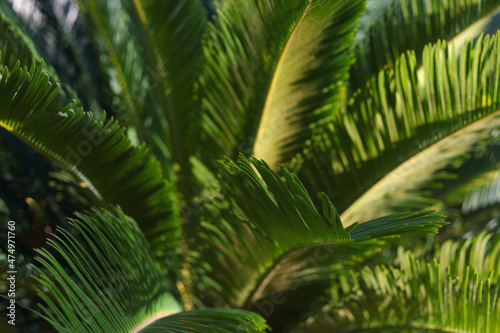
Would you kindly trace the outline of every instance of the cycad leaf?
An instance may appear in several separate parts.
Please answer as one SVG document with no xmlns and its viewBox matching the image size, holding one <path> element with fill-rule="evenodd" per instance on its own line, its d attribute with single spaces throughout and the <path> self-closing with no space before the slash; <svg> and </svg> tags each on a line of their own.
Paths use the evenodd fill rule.
<svg viewBox="0 0 500 333">
<path fill-rule="evenodd" d="M 444 202 L 448 205 L 459 204 L 461 209 L 461 213 L 465 215 L 487 207 L 497 205 L 500 201 L 500 171 L 498 170 L 500 165 L 496 164 L 490 166 L 489 170 L 480 173 L 474 174 L 465 182 L 454 187 L 449 191 L 446 192 Z"/>
<path fill-rule="evenodd" d="M 102 86 L 103 82 L 96 79 L 96 69 L 94 57 L 88 57 L 88 36 L 82 29 L 83 23 L 78 18 L 78 7 L 76 3 L 67 0 L 56 3 L 48 1 L 37 1 L 30 4 L 22 3 L 18 1 L 4 2 L 0 5 L 0 12 L 13 21 L 18 31 L 25 31 L 25 35 L 29 36 L 35 45 L 37 52 L 32 51 L 25 55 L 22 48 L 14 48 L 12 53 L 2 46 L 0 48 L 6 56 L 11 57 L 10 61 L 6 61 L 6 66 L 11 69 L 18 59 L 24 64 L 29 63 L 33 57 L 38 62 L 43 57 L 47 64 L 54 66 L 54 71 L 50 71 L 50 67 L 45 69 L 54 82 L 63 82 L 62 86 L 70 95 L 78 97 L 86 107 L 93 109 L 95 114 L 99 109 L 97 99 L 97 93 Z M 28 42 L 27 46 L 32 49 L 30 40 L 26 38 Z M 56 70 L 59 77 L 55 76 Z M 8 41 L 13 42 L 14 38 Z"/>
<path fill-rule="evenodd" d="M 189 151 L 192 146 L 186 139 L 190 137 L 188 131 L 193 129 L 192 114 L 198 109 L 194 107 L 194 85 L 198 78 L 202 55 L 201 40 L 205 23 L 205 12 L 199 0 L 162 1 L 132 0 L 119 2 L 109 1 L 82 0 L 81 3 L 88 22 L 102 42 L 121 88 L 121 94 L 124 98 L 127 106 L 127 111 L 133 118 L 132 125 L 136 126 L 158 158 L 173 159 L 172 163 L 166 163 L 165 168 L 171 171 L 170 166 L 176 163 L 184 170 L 188 162 Z"/>
<path fill-rule="evenodd" d="M 154 89 L 158 87 L 159 76 L 151 65 L 148 66 L 144 39 L 141 33 L 141 23 L 139 19 L 133 19 L 131 14 L 136 10 L 131 2 L 119 1 L 109 1 L 81 0 L 78 5 L 85 20 L 87 27 L 94 41 L 95 46 L 102 51 L 99 59 L 102 67 L 106 69 L 109 78 L 111 91 L 121 97 L 117 101 L 117 117 L 135 129 L 143 140 L 147 142 L 157 157 L 168 158 L 170 153 L 165 143 L 168 134 L 167 123 L 160 104 L 154 96 Z"/>
<path fill-rule="evenodd" d="M 347 209 L 341 214 L 346 223 L 358 221 L 363 216 L 375 216 L 397 210 L 408 208 L 419 208 L 432 206 L 435 202 L 426 198 L 429 194 L 418 191 L 423 188 L 432 188 L 434 183 L 438 183 L 452 176 L 439 171 L 455 163 L 460 163 L 464 156 L 476 149 L 478 141 L 488 139 L 492 131 L 500 127 L 500 112 L 498 111 L 493 114 L 475 122 L 446 137 L 435 144 L 419 153 L 392 171 L 366 192 Z"/>
<path fill-rule="evenodd" d="M 333 205 L 326 196 L 322 196 L 322 210 L 318 211 L 298 178 L 283 167 L 284 181 L 262 161 L 252 159 L 252 164 L 241 155 L 237 164 L 229 160 L 224 163 L 226 171 L 221 176 L 226 199 L 230 205 L 226 207 L 212 207 L 222 222 L 215 224 L 205 223 L 205 229 L 200 235 L 206 240 L 201 244 L 193 244 L 193 249 L 198 250 L 194 264 L 204 273 L 199 288 L 217 288 L 219 295 L 209 302 L 249 307 L 262 298 L 267 296 L 268 287 L 285 259 L 295 251 L 316 246 L 342 244 L 377 237 L 414 232 L 435 232 L 442 223 L 442 216 L 428 212 L 391 216 L 367 223 L 359 229 L 353 226 L 348 229 L 344 228 Z M 207 269 L 207 263 L 214 270 Z"/>
<path fill-rule="evenodd" d="M 474 48 L 471 42 L 461 49 L 459 62 L 452 49 L 448 49 L 445 42 L 424 49 L 424 74 L 418 77 L 416 59 L 413 52 L 403 56 L 395 63 L 395 71 L 385 70 L 347 104 L 339 115 L 314 138 L 313 143 L 300 158 L 304 159 L 298 174 L 306 182 L 306 187 L 317 192 L 322 189 L 331 196 L 342 213 L 365 193 L 364 199 L 371 197 L 370 204 L 359 206 L 343 219 L 347 224 L 366 218 L 372 218 L 397 209 L 420 209 L 432 205 L 423 189 L 437 186 L 451 175 L 439 172 L 442 168 L 463 162 L 469 153 L 488 137 L 490 131 L 496 128 L 500 103 L 499 34 L 478 40 Z M 385 191 L 367 191 L 385 177 Z M 356 185 L 349 191 L 344 191 L 351 183 Z M 369 212 L 364 208 L 376 208 L 381 210 Z M 462 152 L 457 149 L 454 144 L 461 145 Z M 322 179 L 330 179 L 327 183 L 318 181 Z"/>
<path fill-rule="evenodd" d="M 44 302 L 41 306 L 42 313 L 59 332 L 174 332 L 233 332 L 238 329 L 254 332 L 261 332 L 267 327 L 260 317 L 247 311 L 222 309 L 208 309 L 180 313 L 180 306 L 169 293 L 170 287 L 159 266 L 154 261 L 148 249 L 148 243 L 136 223 L 119 209 L 108 211 L 95 211 L 87 215 L 78 214 L 79 219 L 71 220 L 70 224 L 78 230 L 77 237 L 62 229 L 48 241 L 50 249 L 37 250 L 40 256 L 36 259 L 44 268 L 36 268 L 40 274 L 36 278 L 41 285 L 40 296 Z"/>
<path fill-rule="evenodd" d="M 13 68 L 19 60 L 23 64 L 28 64 L 34 59 L 38 62 L 42 60 L 35 46 L 32 41 L 13 20 L 12 15 L 15 15 L 11 9 L 5 7 L 10 6 L 7 4 L 0 4 L 0 49 L 2 55 L 0 64 L 9 68 Z M 48 66 L 44 69 L 51 78 L 51 82 L 61 82 L 53 68 Z M 72 89 L 64 86 L 62 91 L 60 91 L 61 97 L 66 97 L 66 93 L 65 89 Z M 70 91 L 70 95 L 74 95 L 72 91 Z"/>
<path fill-rule="evenodd" d="M 151 318 L 160 317 L 179 312 L 181 308 L 169 292 L 170 286 L 149 252 L 147 242 L 136 223 L 119 209 L 100 212 L 96 210 L 91 214 L 85 215 L 78 214 L 78 219 L 70 220 L 70 224 L 78 230 L 79 240 L 68 231 L 61 229 L 49 239 L 48 243 L 53 250 L 45 249 L 38 250 L 39 256 L 37 260 L 45 269 L 36 268 L 40 274 L 37 278 L 41 285 L 40 296 L 44 302 L 40 309 L 58 331 L 85 332 L 129 332 Z"/>
<path fill-rule="evenodd" d="M 160 319 L 139 332 L 144 333 L 157 333 L 167 332 L 190 333 L 222 333 L 245 332 L 251 333 L 256 332 L 264 332 L 268 327 L 263 319 L 254 313 L 248 311 L 232 309 L 205 309 L 201 310 L 194 310 L 173 315 Z"/>
<path fill-rule="evenodd" d="M 5 66 L 0 79 L 0 125 L 78 178 L 83 186 L 89 189 L 99 205 L 118 204 L 124 207 L 126 213 L 141 220 L 141 226 L 147 231 L 150 238 L 163 236 L 167 245 L 175 246 L 179 228 L 178 222 L 174 219 L 173 196 L 171 187 L 163 177 L 159 163 L 152 158 L 145 146 L 133 147 L 115 120 L 105 121 L 104 116 L 96 121 L 91 114 L 76 108 L 76 103 L 67 104 L 64 108 L 53 101 L 58 92 L 58 87 L 54 88 L 48 81 L 48 76 L 43 70 L 43 63 L 36 67 L 34 60 L 29 70 L 20 68 L 19 61 L 10 72 Z"/>
<path fill-rule="evenodd" d="M 354 274 L 339 285 L 339 289 L 343 290 L 346 296 L 344 300 L 335 299 L 327 306 L 317 312 L 299 332 L 320 332 L 324 331 L 347 332 L 478 332 L 492 333 L 500 329 L 500 279 L 491 275 L 481 280 L 476 270 L 463 266 L 464 274 L 458 278 L 434 261 L 429 263 L 416 259 L 409 253 L 399 259 L 404 261 L 405 269 L 397 269 L 392 267 L 378 266 L 373 269 L 367 267 L 358 274 Z M 332 294 L 338 294 L 335 289 Z"/>
<path fill-rule="evenodd" d="M 202 90 L 201 95 L 205 112 L 204 129 L 209 134 L 210 158 L 218 158 L 223 154 L 235 157 L 236 152 L 243 152 L 264 159 L 276 170 L 278 163 L 285 163 L 308 137 L 309 130 L 326 115 L 321 108 L 338 97 L 343 90 L 348 68 L 352 61 L 350 52 L 355 24 L 363 9 L 363 1 L 340 1 L 294 0 L 288 1 L 247 0 L 243 1 L 225 1 L 219 6 L 215 23 L 211 28 L 205 51 L 207 63 L 202 80 Z M 213 151 L 214 140 L 218 151 Z"/>
<path fill-rule="evenodd" d="M 475 268 L 478 272 L 479 278 L 484 279 L 493 271 L 495 276 L 500 275 L 500 235 L 484 232 L 482 232 L 471 238 L 460 241 L 447 240 L 437 249 L 434 255 L 439 263 L 443 273 L 444 268 L 449 267 L 452 274 L 461 277 L 465 276 L 467 267 Z"/>
<path fill-rule="evenodd" d="M 33 58 L 39 60 L 40 58 L 33 43 L 21 30 L 17 25 L 15 25 L 2 9 L 0 12 L 0 48 L 4 55 L 3 63 L 9 67 L 13 67 L 20 58 L 23 63 L 28 63 Z M 12 11 L 10 15 L 13 15 Z"/>
<path fill-rule="evenodd" d="M 434 43 L 439 39 L 450 40 L 465 32 L 464 29 L 483 20 L 487 22 L 480 27 L 484 30 L 492 13 L 498 11 L 500 4 L 499 0 L 462 0 L 442 1 L 396 0 L 389 3 L 381 12 L 367 17 L 369 23 L 361 24 L 356 47 L 354 51 L 357 60 L 350 70 L 353 91 L 363 87 L 366 83 L 366 79 L 377 74 L 386 65 L 392 68 L 396 60 L 403 53 L 412 50 L 417 54 L 419 62 L 422 49 L 429 43 Z"/>
</svg>

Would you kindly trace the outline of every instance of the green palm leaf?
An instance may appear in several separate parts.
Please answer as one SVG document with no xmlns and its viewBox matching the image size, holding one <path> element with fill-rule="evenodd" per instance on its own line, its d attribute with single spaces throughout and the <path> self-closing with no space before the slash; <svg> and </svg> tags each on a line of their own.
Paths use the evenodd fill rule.
<svg viewBox="0 0 500 333">
<path fill-rule="evenodd" d="M 469 153 L 488 138 L 491 131 L 497 127 L 500 82 L 498 55 L 500 48 L 498 34 L 490 38 L 479 39 L 475 47 L 470 43 L 461 50 L 459 63 L 452 49 L 448 49 L 444 42 L 424 49 L 424 74 L 418 76 L 416 58 L 412 52 L 396 60 L 395 71 L 387 70 L 380 72 L 377 78 L 372 80 L 366 90 L 361 90 L 315 138 L 313 144 L 297 160 L 298 176 L 303 178 L 307 187 L 318 193 L 321 187 L 336 201 L 340 211 L 351 210 L 343 220 L 348 224 L 367 217 L 373 218 L 399 207 L 418 209 L 432 204 L 423 189 L 435 187 L 451 175 L 439 172 L 442 168 L 463 162 Z M 357 185 L 347 193 L 341 190 L 353 185 Z M 455 144 L 460 146 L 462 150 L 457 150 Z M 326 184 L 321 179 L 330 179 Z M 357 207 L 350 208 L 356 202 Z"/>
<path fill-rule="evenodd" d="M 4 4 L 0 4 L 0 49 L 3 55 L 0 58 L 2 66 L 13 68 L 19 60 L 23 64 L 29 64 L 34 58 L 37 62 L 41 61 L 41 57 L 32 41 L 15 22 L 15 16 L 10 8 Z M 60 94 L 64 99 L 68 95 L 76 99 L 76 96 L 69 86 L 64 85 L 62 90 L 60 90 Z M 61 82 L 53 68 L 48 66 L 44 69 L 52 79 L 52 82 Z"/>
<path fill-rule="evenodd" d="M 500 312 L 500 279 L 491 273 L 482 279 L 476 270 L 464 266 L 464 261 L 455 263 L 463 268 L 463 275 L 457 278 L 450 270 L 440 266 L 436 261 L 429 263 L 415 259 L 409 252 L 400 257 L 404 268 L 400 269 L 378 265 L 373 269 L 367 267 L 358 274 L 353 274 L 337 287 L 346 294 L 344 300 L 333 299 L 331 304 L 318 311 L 299 332 L 317 332 L 321 331 L 352 332 L 496 332 L 499 324 Z M 338 294 L 334 289 L 333 294 Z"/>
<path fill-rule="evenodd" d="M 39 255 L 37 259 L 44 269 L 37 268 L 39 274 L 36 278 L 41 286 L 39 293 L 44 302 L 41 306 L 41 312 L 59 332 L 170 332 L 233 332 L 237 327 L 252 332 L 263 331 L 267 327 L 260 317 L 245 311 L 210 309 L 179 313 L 181 308 L 169 292 L 171 288 L 149 252 L 147 242 L 134 220 L 126 216 L 120 208 L 112 210 L 100 212 L 96 210 L 87 215 L 78 214 L 78 219 L 74 219 L 69 222 L 77 231 L 78 238 L 67 231 L 60 229 L 58 235 L 53 235 L 48 244 L 52 249 L 45 248 L 38 251 Z"/>
<path fill-rule="evenodd" d="M 22 61 L 24 63 L 28 63 L 34 58 L 40 61 L 40 57 L 33 43 L 9 17 L 4 12 L 5 9 L 0 10 L 0 48 L 4 54 L 3 63 L 9 67 L 13 67 L 18 60 Z"/>
<path fill-rule="evenodd" d="M 223 218 L 220 223 L 204 223 L 202 234 L 206 241 L 202 244 L 192 244 L 194 263 L 202 273 L 198 288 L 215 288 L 220 295 L 206 301 L 210 303 L 250 307 L 261 299 L 267 297 L 268 285 L 272 283 L 273 277 L 284 274 L 278 270 L 288 256 L 300 255 L 303 249 L 326 245 L 336 245 L 391 235 L 415 232 L 435 232 L 442 223 L 441 216 L 427 212 L 416 214 L 402 214 L 389 216 L 345 229 L 333 205 L 325 194 L 322 198 L 322 210 L 318 211 L 298 178 L 282 167 L 285 182 L 262 161 L 252 159 L 252 165 L 241 155 L 237 164 L 229 160 L 224 161 L 226 172 L 221 175 L 226 200 L 230 202 L 230 206 L 224 207 L 224 202 L 218 206 L 214 203 L 212 207 L 214 213 Z M 365 252 L 360 242 L 359 254 Z M 208 263 L 213 270 L 209 269 L 203 262 Z M 209 291 L 205 291 L 207 296 L 213 294 Z"/>
<path fill-rule="evenodd" d="M 55 100 L 59 89 L 50 85 L 48 75 L 43 71 L 43 62 L 37 67 L 34 61 L 29 69 L 20 67 L 19 61 L 11 71 L 4 67 L 0 81 L 0 125 L 75 176 L 81 181 L 81 186 L 89 189 L 98 205 L 121 204 L 127 213 L 134 217 L 141 218 L 141 226 L 149 232 L 147 237 L 154 238 L 164 237 L 170 246 L 175 246 L 179 231 L 178 221 L 172 218 L 175 214 L 171 185 L 164 179 L 158 162 L 152 158 L 144 146 L 134 147 L 123 133 L 124 129 L 120 128 L 115 120 L 105 121 L 104 116 L 97 120 L 81 109 L 76 108 L 75 102 L 62 107 Z"/>
<path fill-rule="evenodd" d="M 455 241 L 449 240 L 443 243 L 436 251 L 435 256 L 444 274 L 444 268 L 449 267 L 451 273 L 462 278 L 466 275 L 467 266 L 476 269 L 480 279 L 485 279 L 490 272 L 494 271 L 496 275 L 500 275 L 500 235 L 486 232 L 482 232 L 471 238 L 459 241 Z"/>
<path fill-rule="evenodd" d="M 460 33 L 470 37 L 472 32 L 463 30 L 473 26 L 475 30 L 483 31 L 487 30 L 493 13 L 497 12 L 500 8 L 500 0 L 472 0 L 432 1 L 426 2 L 415 0 L 396 0 L 391 2 L 381 12 L 365 18 L 370 20 L 365 24 L 361 23 L 361 28 L 358 34 L 358 42 L 355 49 L 356 63 L 352 66 L 350 71 L 352 87 L 354 91 L 365 86 L 367 78 L 375 75 L 386 65 L 393 68 L 395 62 L 401 54 L 414 49 L 419 61 L 423 48 L 429 43 L 434 43 L 439 39 L 451 40 L 459 37 Z"/>
<path fill-rule="evenodd" d="M 210 148 L 203 151 L 209 161 L 224 155 L 233 156 L 238 152 L 248 153 L 265 160 L 276 170 L 278 162 L 287 162 L 306 140 L 311 128 L 325 117 L 326 111 L 322 108 L 338 98 L 345 88 L 343 82 L 347 76 L 347 70 L 353 59 L 350 53 L 355 23 L 363 9 L 363 1 L 335 1 L 297 0 L 290 1 L 246 0 L 242 1 L 226 1 L 219 5 L 215 22 L 210 28 L 205 50 L 206 66 L 201 83 L 202 87 L 201 96 L 205 113 L 203 127 L 209 137 L 206 143 Z"/>
<path fill-rule="evenodd" d="M 174 179 L 172 166 L 175 162 L 183 173 L 189 172 L 188 159 L 192 144 L 186 140 L 193 128 L 192 117 L 196 111 L 194 93 L 194 86 L 199 74 L 201 63 L 201 40 L 205 23 L 205 12 L 200 2 L 196 0 L 168 1 L 106 1 L 82 0 L 81 5 L 89 24 L 93 29 L 96 36 L 102 43 L 117 80 L 121 88 L 116 93 L 124 97 L 127 112 L 131 117 L 131 123 L 148 143 L 157 157 L 171 162 L 163 165 L 170 179 Z"/>
</svg>

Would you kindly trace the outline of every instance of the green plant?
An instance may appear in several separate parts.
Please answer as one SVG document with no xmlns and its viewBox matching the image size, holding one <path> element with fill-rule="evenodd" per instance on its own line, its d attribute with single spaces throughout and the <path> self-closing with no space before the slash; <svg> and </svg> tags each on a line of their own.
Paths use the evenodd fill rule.
<svg viewBox="0 0 500 333">
<path fill-rule="evenodd" d="M 30 26 L 5 3 L 0 4 L 0 122 L 2 138 L 16 137 L 26 144 L 19 149 L 39 152 L 53 167 L 50 183 L 67 206 L 55 203 L 48 208 L 26 199 L 39 215 L 38 225 L 54 214 L 61 224 L 32 260 L 17 263 L 33 273 L 18 281 L 25 298 L 42 303 L 32 311 L 62 332 L 237 332 L 266 330 L 312 332 L 331 330 L 337 332 L 434 331 L 495 332 L 500 325 L 499 279 L 500 253 L 493 218 L 498 207 L 497 147 L 500 121 L 500 33 L 465 42 L 459 32 L 493 24 L 499 1 L 395 1 L 362 16 L 366 3 L 360 0 L 225 0 L 215 4 L 215 15 L 208 20 L 199 0 L 160 1 L 146 0 L 80 0 L 78 9 L 90 44 L 87 56 L 79 51 L 81 40 L 69 36 L 75 31 L 58 20 L 54 2 L 40 0 L 33 8 L 55 30 L 47 33 L 47 42 L 29 39 Z M 437 236 L 433 236 L 445 222 L 434 209 L 445 209 L 454 223 Z M 54 68 L 46 65 L 37 50 L 55 51 Z M 459 237 L 486 228 L 490 231 L 464 242 Z M 9 202 L 18 202 L 2 193 L 0 203 L 7 201 L 4 218 L 10 217 Z M 79 209 L 67 225 L 59 220 Z M 433 235 L 408 238 L 407 234 L 426 233 Z M 10 150 L 4 148 L 0 154 L 6 161 Z M 4 260 L 2 275 L 8 271 L 8 260 Z M 87 113 L 80 105 L 97 109 Z M 446 240 L 440 250 L 432 246 Z M 465 316 L 455 316 L 459 306 Z M 25 230 L 17 230 L 20 241 Z"/>
</svg>

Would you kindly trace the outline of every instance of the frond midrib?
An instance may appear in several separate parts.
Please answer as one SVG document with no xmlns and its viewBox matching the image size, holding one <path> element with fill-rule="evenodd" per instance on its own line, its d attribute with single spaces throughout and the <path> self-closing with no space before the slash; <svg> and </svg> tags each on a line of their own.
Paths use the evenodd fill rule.
<svg viewBox="0 0 500 333">
<path fill-rule="evenodd" d="M 262 137 L 264 134 L 264 126 L 269 116 L 270 110 L 270 105 L 272 98 L 271 98 L 276 88 L 278 79 L 280 75 L 282 68 L 282 64 L 285 58 L 288 51 L 289 46 L 292 42 L 298 29 L 299 29 L 312 3 L 312 0 L 309 0 L 309 2 L 304 10 L 303 14 L 295 25 L 287 40 L 287 41 L 281 52 L 280 57 L 277 63 L 269 86 L 267 90 L 266 98 L 263 109 L 262 113 L 257 130 L 256 138 L 253 147 L 253 155 L 259 158 L 260 154 L 259 148 L 261 145 Z"/>
<path fill-rule="evenodd" d="M 393 180 L 396 174 L 406 169 L 411 169 L 411 165 L 421 156 L 428 153 L 432 150 L 438 149 L 439 145 L 447 139 L 453 136 L 457 136 L 461 132 L 467 131 L 474 127 L 476 127 L 478 123 L 493 118 L 500 116 L 500 108 L 498 110 L 487 114 L 464 126 L 457 129 L 441 139 L 415 154 L 392 170 L 379 180 L 359 197 L 341 214 L 341 221 L 355 222 L 348 218 L 352 211 L 357 211 L 356 205 L 365 198 L 377 193 Z"/>
<path fill-rule="evenodd" d="M 168 310 L 170 311 L 163 311 L 156 314 L 146 319 L 139 325 L 132 330 L 131 333 L 138 333 L 145 328 L 157 320 L 161 319 L 162 318 L 167 317 L 178 312 L 172 311 Z"/>
</svg>

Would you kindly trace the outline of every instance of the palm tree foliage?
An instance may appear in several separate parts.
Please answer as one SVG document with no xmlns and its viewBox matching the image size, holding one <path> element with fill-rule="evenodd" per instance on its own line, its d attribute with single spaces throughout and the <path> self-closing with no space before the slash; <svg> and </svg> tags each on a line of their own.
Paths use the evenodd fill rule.
<svg viewBox="0 0 500 333">
<path fill-rule="evenodd" d="M 495 23 L 499 1 L 390 1 L 378 10 L 360 0 L 224 0 L 204 3 L 215 11 L 209 18 L 201 1 L 104 0 L 58 1 L 39 0 L 23 12 L 18 2 L 0 4 L 0 162 L 14 156 L 0 171 L 0 215 L 5 221 L 19 219 L 18 237 L 23 255 L 16 264 L 27 273 L 18 284 L 25 306 L 60 332 L 256 332 L 260 331 L 417 332 L 427 331 L 496 332 L 500 326 L 498 207 L 498 141 L 500 122 L 500 34 L 485 35 Z M 57 199 L 34 199 L 20 191 L 5 194 L 15 185 L 10 166 L 23 163 L 9 147 L 11 140 L 18 151 L 37 152 L 52 171 L 43 186 L 51 185 Z M 26 241 L 30 225 L 49 234 L 46 245 L 33 251 Z M 29 38 L 40 23 L 49 26 L 44 40 Z M 14 209 L 23 199 L 34 217 Z M 448 211 L 450 224 L 434 235 L 446 222 L 437 209 Z M 2 257 L 1 274 L 7 273 L 6 257 Z M 45 226 L 48 216 L 57 216 L 56 222 Z M 68 22 L 71 7 L 76 18 Z M 67 8 L 66 16 L 56 8 Z"/>
</svg>

